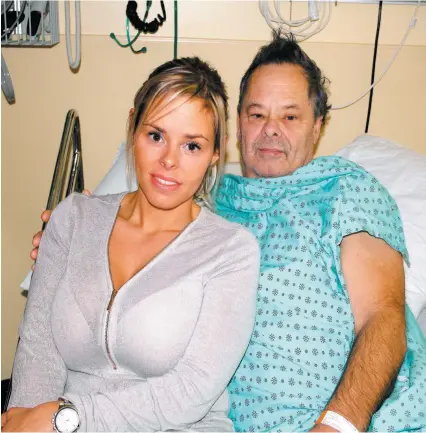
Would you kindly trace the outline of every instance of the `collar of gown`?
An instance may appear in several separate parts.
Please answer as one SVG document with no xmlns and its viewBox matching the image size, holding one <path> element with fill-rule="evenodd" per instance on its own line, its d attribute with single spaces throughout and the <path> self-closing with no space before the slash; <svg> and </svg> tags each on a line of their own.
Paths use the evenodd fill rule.
<svg viewBox="0 0 426 433">
<path fill-rule="evenodd" d="M 299 168 L 291 174 L 285 176 L 272 178 L 250 178 L 229 174 L 224 176 L 217 192 L 216 199 L 216 207 L 219 209 L 227 209 L 241 211 L 265 211 L 274 207 L 277 202 L 283 199 L 288 195 L 293 196 L 296 194 L 310 192 L 320 184 L 322 184 L 332 178 L 347 174 L 354 169 L 355 164 L 340 157 L 335 156 L 317 157 L 306 165 Z"/>
</svg>

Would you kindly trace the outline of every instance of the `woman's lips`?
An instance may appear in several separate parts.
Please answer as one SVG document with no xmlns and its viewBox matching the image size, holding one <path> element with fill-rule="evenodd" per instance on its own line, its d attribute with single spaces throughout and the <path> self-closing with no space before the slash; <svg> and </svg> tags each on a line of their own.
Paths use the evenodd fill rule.
<svg viewBox="0 0 426 433">
<path fill-rule="evenodd" d="M 161 174 L 151 174 L 151 181 L 153 185 L 162 190 L 167 191 L 173 191 L 179 188 L 181 185 L 179 182 L 172 178 L 160 175 Z"/>
</svg>

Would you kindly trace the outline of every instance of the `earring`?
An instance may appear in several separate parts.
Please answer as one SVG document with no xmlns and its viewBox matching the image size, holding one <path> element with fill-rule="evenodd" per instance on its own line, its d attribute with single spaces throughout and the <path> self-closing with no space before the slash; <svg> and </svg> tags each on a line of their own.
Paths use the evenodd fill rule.
<svg viewBox="0 0 426 433">
<path fill-rule="evenodd" d="M 206 195 L 207 195 L 212 191 L 214 186 L 216 182 L 218 172 L 217 168 L 217 164 L 213 164 L 215 165 L 210 165 L 206 173 L 205 179 L 204 182 L 203 189 Z"/>
</svg>

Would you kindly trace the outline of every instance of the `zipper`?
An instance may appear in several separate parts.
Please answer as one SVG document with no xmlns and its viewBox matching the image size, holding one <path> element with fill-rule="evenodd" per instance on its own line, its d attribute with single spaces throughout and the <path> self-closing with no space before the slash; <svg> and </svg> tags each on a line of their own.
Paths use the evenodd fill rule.
<svg viewBox="0 0 426 433">
<path fill-rule="evenodd" d="M 117 366 L 112 357 L 109 346 L 109 322 L 111 310 L 114 300 L 118 292 L 113 289 L 112 279 L 109 262 L 108 254 L 109 246 L 109 242 L 111 235 L 112 230 L 118 215 L 118 212 L 121 206 L 121 201 L 126 194 L 127 193 L 122 193 L 120 199 L 120 204 L 116 212 L 115 218 L 111 227 L 106 248 L 106 268 L 108 271 L 108 282 L 111 289 L 112 287 L 112 291 L 110 299 L 108 303 L 105 327 L 105 346 L 107 354 L 107 357 L 111 364 L 114 370 L 117 370 Z M 170 249 L 173 245 L 177 243 L 178 239 L 182 236 L 182 234 L 188 231 L 189 227 L 194 225 L 200 218 L 201 213 L 205 210 L 201 207 L 200 213 L 196 219 L 188 224 L 178 235 L 155 256 L 145 265 L 143 269 L 135 274 L 136 275 L 142 271 L 147 269 L 166 249 Z M 119 289 L 121 290 L 128 282 L 132 280 L 134 276 Z"/>
<path fill-rule="evenodd" d="M 117 293 L 118 292 L 113 290 L 107 307 L 107 313 L 105 329 L 105 342 L 106 350 L 108 358 L 111 363 L 114 370 L 118 369 L 111 355 L 108 342 L 109 338 L 109 321 L 111 309 L 114 300 Z"/>
</svg>

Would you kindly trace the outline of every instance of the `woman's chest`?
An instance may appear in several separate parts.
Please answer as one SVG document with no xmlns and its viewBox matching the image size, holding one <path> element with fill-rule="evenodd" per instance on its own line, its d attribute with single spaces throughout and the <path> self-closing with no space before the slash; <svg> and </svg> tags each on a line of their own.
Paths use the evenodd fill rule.
<svg viewBox="0 0 426 433">
<path fill-rule="evenodd" d="M 202 304 L 203 296 L 203 283 L 201 275 L 184 274 L 178 270 L 161 263 L 153 267 L 147 272 L 138 273 L 120 289 L 111 302 L 112 284 L 106 259 L 95 255 L 92 259 L 80 260 L 76 256 L 59 284 L 52 309 L 52 326 L 53 336 L 58 349 L 68 368 L 100 374 L 110 371 L 119 370 L 142 377 L 164 374 L 176 365 L 183 355 L 193 333 Z"/>
</svg>

